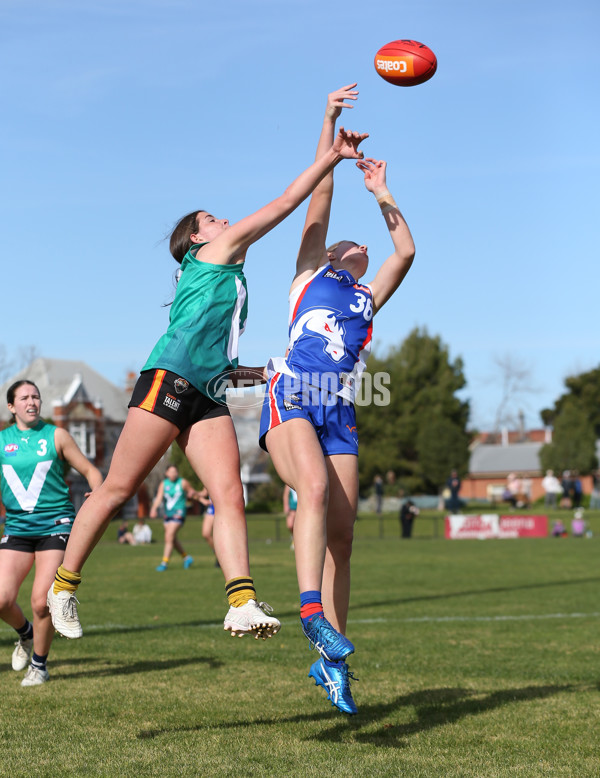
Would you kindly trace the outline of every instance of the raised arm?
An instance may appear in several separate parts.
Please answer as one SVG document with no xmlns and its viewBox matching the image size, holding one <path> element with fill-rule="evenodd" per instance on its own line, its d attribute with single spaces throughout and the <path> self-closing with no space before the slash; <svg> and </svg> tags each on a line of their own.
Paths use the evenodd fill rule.
<svg viewBox="0 0 600 778">
<path fill-rule="evenodd" d="M 321 157 L 299 175 L 280 196 L 254 213 L 229 227 L 212 240 L 209 245 L 203 246 L 197 253 L 197 259 L 209 261 L 214 264 L 227 264 L 242 260 L 249 246 L 271 230 L 297 208 L 308 196 L 322 179 L 326 175 L 343 159 L 363 159 L 363 154 L 358 149 L 359 144 L 369 135 L 340 129 L 332 144 Z"/>
<path fill-rule="evenodd" d="M 333 192 L 333 169 L 325 176 L 314 190 L 309 203 L 296 265 L 296 273 L 292 285 L 303 282 L 306 276 L 311 275 L 326 259 L 326 242 Z M 352 104 L 344 101 L 357 99 L 356 82 L 343 87 L 329 94 L 322 128 L 316 152 L 317 160 L 326 153 L 328 148 L 332 145 L 335 134 L 335 124 L 343 108 L 353 108 Z"/>
<path fill-rule="evenodd" d="M 415 255 L 415 247 L 411 233 L 399 209 L 387 187 L 386 178 L 386 172 L 387 162 L 368 158 L 355 164 L 364 174 L 365 186 L 375 197 L 380 207 L 394 247 L 394 252 L 388 257 L 379 270 L 370 285 L 373 293 L 374 307 L 375 313 L 382 307 L 396 290 L 403 280 L 411 266 Z"/>
</svg>

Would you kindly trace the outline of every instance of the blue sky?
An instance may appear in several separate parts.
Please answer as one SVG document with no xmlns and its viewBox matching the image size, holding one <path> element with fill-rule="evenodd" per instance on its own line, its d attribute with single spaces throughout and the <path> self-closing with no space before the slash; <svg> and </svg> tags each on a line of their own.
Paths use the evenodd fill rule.
<svg viewBox="0 0 600 778">
<path fill-rule="evenodd" d="M 513 410 L 523 409 L 528 425 L 539 425 L 539 409 L 550 406 L 563 390 L 565 376 L 599 366 L 600 249 L 598 194 L 599 155 L 600 7 L 594 0 L 517 0 L 324 3 L 320 0 L 231 0 L 225 5 L 187 0 L 3 0 L 0 9 L 2 212 L 3 323 L 0 340 L 10 357 L 31 344 L 45 357 L 83 360 L 119 385 L 128 370 L 139 370 L 167 323 L 175 266 L 163 239 L 179 216 L 199 207 L 235 221 L 273 199 L 312 160 L 328 92 L 352 81 L 359 82 L 359 103 L 341 118 L 346 127 L 370 133 L 364 153 L 388 160 L 388 183 L 412 230 L 418 250 L 415 263 L 400 290 L 375 319 L 375 351 L 380 357 L 417 325 L 442 338 L 453 358 L 463 358 L 474 425 L 490 427 L 501 399 L 501 360 L 527 370 L 530 391 L 514 397 Z M 286 349 L 287 295 L 306 206 L 251 249 L 246 264 L 250 298 L 249 322 L 239 350 L 242 363 L 259 364 Z M 352 163 L 338 165 L 330 237 L 368 243 L 372 275 L 392 249 L 378 209 Z M 430 83 L 410 88 L 393 87 L 377 76 L 372 62 L 379 46 L 401 37 L 427 43 L 438 56 L 438 71 Z"/>
</svg>

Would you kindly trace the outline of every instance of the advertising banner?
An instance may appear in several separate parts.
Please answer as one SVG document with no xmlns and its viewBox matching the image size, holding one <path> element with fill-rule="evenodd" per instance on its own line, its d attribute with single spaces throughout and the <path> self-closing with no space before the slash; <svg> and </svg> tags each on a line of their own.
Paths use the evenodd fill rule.
<svg viewBox="0 0 600 778">
<path fill-rule="evenodd" d="M 532 537 L 546 537 L 548 533 L 548 517 L 544 515 L 528 516 L 488 514 L 474 515 L 463 515 L 459 514 L 446 516 L 445 523 L 445 538 L 450 539 L 478 539 Z"/>
</svg>

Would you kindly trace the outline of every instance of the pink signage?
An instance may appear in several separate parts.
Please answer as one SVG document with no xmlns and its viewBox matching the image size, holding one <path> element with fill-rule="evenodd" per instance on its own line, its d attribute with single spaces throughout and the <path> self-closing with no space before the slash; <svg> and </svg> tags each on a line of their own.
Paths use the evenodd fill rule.
<svg viewBox="0 0 600 778">
<path fill-rule="evenodd" d="M 548 519 L 547 515 L 525 516 L 511 515 L 499 516 L 495 514 L 467 515 L 458 514 L 446 516 L 445 523 L 445 538 L 450 539 L 477 539 L 531 537 L 546 537 L 548 533 Z"/>
</svg>

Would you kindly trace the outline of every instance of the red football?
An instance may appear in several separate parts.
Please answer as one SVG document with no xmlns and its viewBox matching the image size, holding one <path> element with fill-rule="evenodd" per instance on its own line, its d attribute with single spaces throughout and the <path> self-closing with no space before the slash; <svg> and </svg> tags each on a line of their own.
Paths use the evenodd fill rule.
<svg viewBox="0 0 600 778">
<path fill-rule="evenodd" d="M 385 81 L 398 86 L 412 86 L 424 83 L 433 76 L 437 68 L 437 60 L 435 54 L 425 45 L 414 40 L 395 40 L 381 47 L 376 54 L 374 63 L 376 71 Z"/>
</svg>

